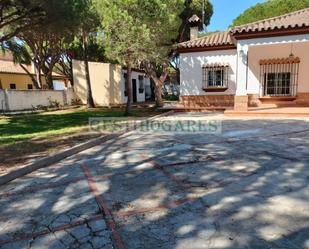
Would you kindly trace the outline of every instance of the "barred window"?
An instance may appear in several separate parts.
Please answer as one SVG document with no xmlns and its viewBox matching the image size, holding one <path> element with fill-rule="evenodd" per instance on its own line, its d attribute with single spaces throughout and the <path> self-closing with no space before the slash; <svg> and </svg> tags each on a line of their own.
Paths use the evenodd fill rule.
<svg viewBox="0 0 309 249">
<path fill-rule="evenodd" d="M 278 59 L 274 59 L 262 60 L 260 61 L 261 81 L 261 88 L 262 96 L 272 96 L 276 97 L 285 96 L 296 96 L 297 92 L 298 80 L 298 75 L 300 59 L 297 56 L 296 58 L 292 56 L 288 58 Z"/>
<path fill-rule="evenodd" d="M 227 65 L 205 65 L 207 66 L 203 66 L 203 87 L 205 90 L 210 89 L 224 89 L 228 88 L 229 68 Z"/>
</svg>

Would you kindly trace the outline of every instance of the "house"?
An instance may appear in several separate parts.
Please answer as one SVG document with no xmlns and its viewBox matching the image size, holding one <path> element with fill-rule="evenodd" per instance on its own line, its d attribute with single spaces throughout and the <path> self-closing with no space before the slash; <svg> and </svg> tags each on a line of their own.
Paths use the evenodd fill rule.
<svg viewBox="0 0 309 249">
<path fill-rule="evenodd" d="M 265 106 L 309 106 L 309 8 L 284 15 L 244 25 L 232 28 L 226 31 L 213 33 L 200 38 L 196 37 L 198 33 L 199 17 L 194 16 L 189 20 L 191 27 L 191 40 L 178 44 L 178 51 L 180 55 L 180 98 L 183 105 L 189 108 L 221 108 L 244 112 L 251 108 L 261 108 Z"/>
<path fill-rule="evenodd" d="M 126 70 L 120 66 L 107 63 L 89 62 L 89 70 L 92 93 L 95 104 L 99 106 L 104 106 L 121 105 L 127 103 L 127 90 L 126 92 L 127 79 Z M 151 93 L 150 84 L 150 79 L 146 76 L 144 71 L 135 69 L 132 72 L 132 89 L 133 95 L 132 97 L 133 103 L 145 102 Z M 84 63 L 81 61 L 73 60 L 73 77 L 75 93 L 85 105 L 87 101 L 87 89 Z"/>
<path fill-rule="evenodd" d="M 12 55 L 8 51 L 4 54 L 0 54 L 0 89 L 23 90 L 31 90 L 35 89 L 35 87 L 30 76 L 25 72 L 24 67 L 29 72 L 35 77 L 35 71 L 33 65 L 22 65 L 14 63 Z M 69 82 L 65 76 L 53 72 L 53 81 L 55 90 L 62 90 L 68 87 Z M 47 88 L 44 77 L 42 74 L 43 89 Z"/>
</svg>

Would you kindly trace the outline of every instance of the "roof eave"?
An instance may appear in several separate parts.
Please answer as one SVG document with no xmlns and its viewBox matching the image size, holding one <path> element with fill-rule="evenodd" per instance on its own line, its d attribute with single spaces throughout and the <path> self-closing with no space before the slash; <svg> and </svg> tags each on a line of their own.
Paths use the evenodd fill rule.
<svg viewBox="0 0 309 249">
<path fill-rule="evenodd" d="M 236 46 L 233 44 L 229 44 L 225 45 L 221 45 L 211 46 L 199 47 L 183 48 L 179 48 L 178 47 L 177 52 L 182 53 L 201 52 L 206 51 L 226 50 L 236 49 Z"/>
<path fill-rule="evenodd" d="M 237 40 L 241 40 L 257 38 L 263 38 L 279 36 L 302 35 L 300 34 L 309 34 L 309 27 L 302 27 L 298 28 L 293 28 L 277 29 L 262 31 L 256 31 L 240 32 L 236 31 L 231 33 L 232 36 Z"/>
</svg>

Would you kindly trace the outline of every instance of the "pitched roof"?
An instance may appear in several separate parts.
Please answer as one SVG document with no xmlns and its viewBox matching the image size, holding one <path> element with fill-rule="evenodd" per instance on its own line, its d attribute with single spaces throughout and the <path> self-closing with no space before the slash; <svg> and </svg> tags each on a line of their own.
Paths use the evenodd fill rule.
<svg viewBox="0 0 309 249">
<path fill-rule="evenodd" d="M 0 73 L 15 74 L 27 74 L 23 68 L 18 64 L 16 64 L 12 61 L 7 59 L 0 59 Z M 30 73 L 34 74 L 34 71 L 31 65 L 23 65 Z M 54 72 L 53 75 L 53 76 L 58 77 L 66 77 L 62 75 Z"/>
<path fill-rule="evenodd" d="M 240 39 L 242 34 L 247 34 L 253 36 L 263 35 L 263 32 L 272 31 L 285 32 L 285 34 L 292 31 L 299 32 L 301 28 L 303 33 L 309 33 L 309 8 L 308 8 L 293 12 L 283 15 L 259 21 L 235 27 L 226 31 L 214 33 L 203 37 L 181 43 L 177 45 L 179 51 L 187 52 L 198 50 L 212 50 L 228 48 L 236 48 L 235 42 L 235 38 Z M 270 34 L 274 36 L 277 34 Z"/>
<path fill-rule="evenodd" d="M 309 29 L 309 8 L 308 8 L 293 12 L 283 15 L 263 20 L 235 27 L 230 30 L 232 34 L 240 34 L 250 32 L 275 31 L 273 30 L 276 30 L 294 28 L 301 28 L 308 27 Z"/>
<path fill-rule="evenodd" d="M 26 73 L 22 67 L 18 64 L 16 64 L 12 61 L 4 60 L 0 60 L 0 72 L 3 73 L 20 74 L 26 74 Z M 24 65 L 27 70 L 32 73 L 33 71 L 32 67 L 29 65 Z"/>
<path fill-rule="evenodd" d="M 218 32 L 199 38 L 181 43 L 178 44 L 178 48 L 180 49 L 199 48 L 204 48 L 218 46 L 223 46 L 227 45 L 230 46 L 234 46 L 233 39 L 232 41 L 232 37 L 229 32 L 230 31 L 224 31 L 222 32 Z"/>
</svg>

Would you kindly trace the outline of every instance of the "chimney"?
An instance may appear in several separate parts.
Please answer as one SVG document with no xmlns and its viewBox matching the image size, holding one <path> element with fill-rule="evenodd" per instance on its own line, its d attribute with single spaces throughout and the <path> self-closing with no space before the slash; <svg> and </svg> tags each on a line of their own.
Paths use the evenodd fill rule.
<svg viewBox="0 0 309 249">
<path fill-rule="evenodd" d="M 198 35 L 200 23 L 200 18 L 196 15 L 195 14 L 188 20 L 190 27 L 190 40 L 193 40 L 198 38 Z"/>
</svg>

